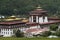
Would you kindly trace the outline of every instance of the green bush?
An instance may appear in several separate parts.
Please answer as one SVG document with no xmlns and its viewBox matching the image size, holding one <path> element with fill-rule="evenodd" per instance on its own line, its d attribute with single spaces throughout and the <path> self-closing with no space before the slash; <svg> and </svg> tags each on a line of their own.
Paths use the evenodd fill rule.
<svg viewBox="0 0 60 40">
<path fill-rule="evenodd" d="M 46 31 L 42 33 L 42 36 L 46 37 L 52 34 L 51 33 L 50 31 Z"/>
<path fill-rule="evenodd" d="M 15 32 L 16 37 L 24 37 L 24 33 L 19 30 L 17 30 L 16 34 Z"/>
<path fill-rule="evenodd" d="M 58 27 L 56 24 L 51 24 L 50 26 L 50 30 L 55 31 L 59 28 Z"/>
<path fill-rule="evenodd" d="M 56 31 L 56 36 L 59 36 L 60 38 L 60 29 Z"/>
</svg>

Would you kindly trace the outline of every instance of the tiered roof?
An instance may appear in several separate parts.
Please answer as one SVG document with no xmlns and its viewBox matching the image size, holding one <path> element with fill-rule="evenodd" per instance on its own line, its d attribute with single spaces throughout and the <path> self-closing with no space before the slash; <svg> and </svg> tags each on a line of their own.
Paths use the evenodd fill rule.
<svg viewBox="0 0 60 40">
<path fill-rule="evenodd" d="M 44 10 L 40 7 L 39 5 L 36 9 L 30 12 L 30 15 L 41 15 L 39 16 L 43 15 L 48 15 L 46 13 L 48 12 Z"/>
<path fill-rule="evenodd" d="M 8 25 L 15 24 L 25 23 L 26 22 L 16 21 L 6 21 L 4 22 L 0 22 L 0 26 L 2 24 Z"/>
<path fill-rule="evenodd" d="M 42 25 L 47 25 L 51 24 L 60 23 L 60 19 L 59 21 L 48 22 L 40 23 L 29 23 L 31 22 L 27 23 L 27 25 L 31 26 Z"/>
</svg>

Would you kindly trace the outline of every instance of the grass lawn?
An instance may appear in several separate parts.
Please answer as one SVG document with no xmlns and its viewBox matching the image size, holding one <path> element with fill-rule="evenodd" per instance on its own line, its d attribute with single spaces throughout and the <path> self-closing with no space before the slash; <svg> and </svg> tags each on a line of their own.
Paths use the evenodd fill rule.
<svg viewBox="0 0 60 40">
<path fill-rule="evenodd" d="M 1 36 L 0 40 L 60 40 L 60 38 L 12 38 L 14 37 L 10 38 L 3 38 L 5 37 L 2 38 Z"/>
</svg>

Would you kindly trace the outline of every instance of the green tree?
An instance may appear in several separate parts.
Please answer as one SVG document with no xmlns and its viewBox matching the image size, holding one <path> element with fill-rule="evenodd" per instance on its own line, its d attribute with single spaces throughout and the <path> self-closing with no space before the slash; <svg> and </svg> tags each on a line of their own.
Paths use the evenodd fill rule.
<svg viewBox="0 0 60 40">
<path fill-rule="evenodd" d="M 52 34 L 51 33 L 50 31 L 46 31 L 42 33 L 42 36 L 46 37 Z"/>
<path fill-rule="evenodd" d="M 16 37 L 24 37 L 24 33 L 19 30 L 17 30 L 16 34 L 15 32 Z"/>
<path fill-rule="evenodd" d="M 37 5 L 41 5 L 42 8 L 46 10 L 48 10 L 49 15 L 57 14 L 58 16 L 60 13 L 60 0 L 0 0 L 0 15 L 20 15 L 18 14 L 23 15 L 23 14 L 27 15 L 29 11 L 30 11 L 36 7 Z"/>
<path fill-rule="evenodd" d="M 50 30 L 55 31 L 59 28 L 58 27 L 56 24 L 51 24 L 50 26 Z"/>
</svg>

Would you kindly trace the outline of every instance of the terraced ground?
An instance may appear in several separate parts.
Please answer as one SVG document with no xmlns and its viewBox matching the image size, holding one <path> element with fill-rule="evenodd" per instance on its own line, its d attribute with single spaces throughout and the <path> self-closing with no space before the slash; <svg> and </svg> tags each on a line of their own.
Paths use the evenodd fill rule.
<svg viewBox="0 0 60 40">
<path fill-rule="evenodd" d="M 3 38 L 5 37 L 2 38 L 1 36 L 0 40 L 60 40 L 60 38 L 12 38 L 14 37 L 8 38 Z"/>
</svg>

